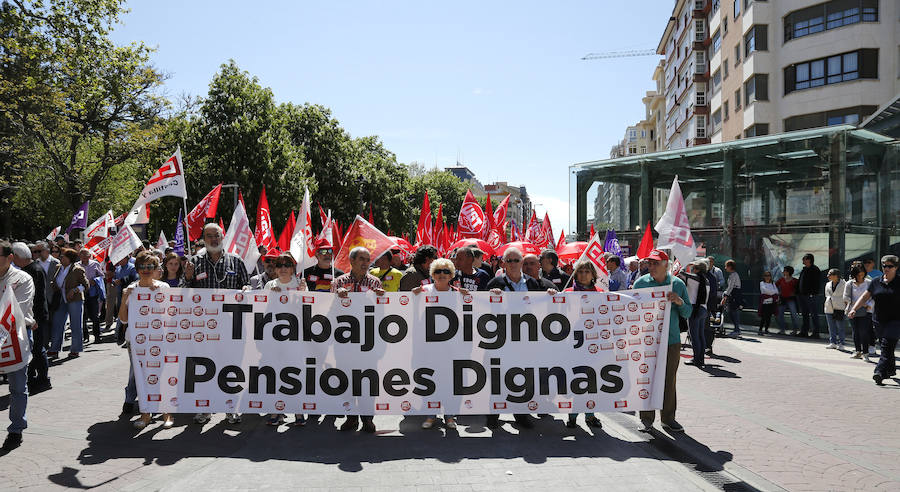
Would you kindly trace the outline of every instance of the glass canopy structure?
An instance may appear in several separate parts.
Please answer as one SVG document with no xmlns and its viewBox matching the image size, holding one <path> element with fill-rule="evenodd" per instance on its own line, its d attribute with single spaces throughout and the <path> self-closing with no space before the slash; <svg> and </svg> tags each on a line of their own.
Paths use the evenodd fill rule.
<svg viewBox="0 0 900 492">
<path fill-rule="evenodd" d="M 695 240 L 701 244 L 700 254 L 716 256 L 719 267 L 728 258 L 735 259 L 747 292 L 757 292 L 762 271 L 776 271 L 775 279 L 786 264 L 799 270 L 804 253 L 813 253 L 821 270 L 834 267 L 846 273 L 852 260 L 900 253 L 900 140 L 847 124 L 759 137 L 683 149 L 575 164 L 570 167 L 570 228 L 583 240 L 592 221 L 601 232 L 610 226 L 616 230 L 621 244 L 627 244 L 634 252 L 648 221 L 652 227 L 663 213 L 672 182 L 677 175 Z"/>
</svg>

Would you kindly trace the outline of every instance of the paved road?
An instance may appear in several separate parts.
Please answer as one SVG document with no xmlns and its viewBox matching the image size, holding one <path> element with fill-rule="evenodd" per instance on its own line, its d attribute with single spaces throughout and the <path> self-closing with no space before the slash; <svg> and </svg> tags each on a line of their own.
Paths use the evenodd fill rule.
<svg viewBox="0 0 900 492">
<path fill-rule="evenodd" d="M 679 370 L 679 418 L 688 433 L 674 437 L 659 431 L 649 436 L 637 432 L 634 418 L 625 414 L 603 414 L 604 431 L 593 434 L 587 428 L 565 429 L 559 416 L 543 418 L 533 430 L 518 430 L 508 417 L 502 431 L 485 430 L 480 419 L 462 417 L 459 433 L 418 429 L 422 418 L 377 417 L 378 435 L 337 433 L 330 418 L 303 428 L 265 426 L 260 416 L 246 416 L 242 425 L 229 426 L 219 418 L 202 427 L 191 424 L 188 417 L 180 417 L 173 429 L 163 430 L 156 423 L 138 434 L 125 419 L 119 417 L 127 366 L 127 354 L 110 344 L 88 346 L 82 357 L 53 367 L 54 389 L 31 397 L 28 414 L 30 423 L 23 446 L 0 459 L 4 489 L 98 488 L 102 490 L 185 490 L 302 489 L 319 490 L 396 489 L 499 490 L 715 490 L 855 490 L 900 489 L 899 385 L 877 388 L 871 380 L 871 365 L 816 344 L 772 337 L 763 339 L 717 340 L 717 352 L 724 354 L 705 372 L 684 364 Z M 0 387 L 0 422 L 7 422 L 8 394 Z"/>
</svg>

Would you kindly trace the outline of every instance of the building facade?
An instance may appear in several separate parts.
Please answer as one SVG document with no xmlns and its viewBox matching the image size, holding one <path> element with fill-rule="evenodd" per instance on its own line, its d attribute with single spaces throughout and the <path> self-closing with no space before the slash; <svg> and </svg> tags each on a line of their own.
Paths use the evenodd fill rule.
<svg viewBox="0 0 900 492">
<path fill-rule="evenodd" d="M 510 199 L 508 204 L 506 221 L 511 224 L 513 220 L 521 228 L 522 223 L 530 219 L 533 207 L 525 186 L 513 186 L 505 182 L 496 182 L 484 185 L 484 192 L 492 195 L 492 199 L 501 200 L 509 193 Z"/>
</svg>

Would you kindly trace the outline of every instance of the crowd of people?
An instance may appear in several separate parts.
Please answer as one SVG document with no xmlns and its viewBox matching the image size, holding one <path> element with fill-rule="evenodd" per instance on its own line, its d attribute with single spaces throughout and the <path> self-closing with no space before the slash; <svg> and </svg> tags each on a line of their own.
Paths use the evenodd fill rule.
<svg viewBox="0 0 900 492">
<path fill-rule="evenodd" d="M 368 249 L 359 246 L 349 251 L 350 272 L 335 269 L 331 245 L 321 242 L 315 245 L 316 264 L 297 274 L 295 260 L 288 251 L 266 250 L 251 273 L 240 258 L 223 250 L 224 231 L 212 223 L 205 225 L 195 256 L 178 256 L 171 246 L 161 251 L 147 244 L 114 265 L 97 263 L 79 241 L 68 242 L 62 236 L 50 243 L 0 242 L 0 293 L 11 287 L 24 313 L 32 340 L 32 361 L 25 369 L 7 374 L 10 391 L 10 425 L 3 447 L 7 450 L 20 446 L 26 423 L 27 395 L 51 389 L 49 362 L 60 357 L 67 328 L 70 334 L 67 358 L 77 358 L 87 343 L 117 342 L 127 347 L 128 302 L 133 288 L 165 289 L 178 287 L 215 289 L 331 292 L 340 297 L 356 292 L 407 291 L 417 295 L 423 292 L 444 291 L 467 292 L 542 291 L 552 294 L 562 291 L 602 292 L 597 267 L 588 259 L 561 266 L 556 252 L 549 248 L 536 256 L 509 246 L 500 257 L 490 257 L 476 247 L 461 247 L 441 257 L 435 247 L 421 246 L 405 261 L 406 254 L 396 247 L 373 259 Z M 855 347 L 852 357 L 870 359 L 878 338 L 883 351 L 873 377 L 878 384 L 895 374 L 893 353 L 900 331 L 900 279 L 896 278 L 897 256 L 886 256 L 880 261 L 884 274 L 874 269 L 874 262 L 853 265 L 846 280 L 836 269 L 829 270 L 826 284 L 811 255 L 806 255 L 799 279 L 789 266 L 775 283 L 768 273 L 760 284 L 759 335 L 769 333 L 771 317 L 785 331 L 784 311 L 790 312 L 796 336 L 817 336 L 820 330 L 811 299 L 825 292 L 825 319 L 829 329 L 829 348 L 843 348 L 846 322 L 850 319 Z M 664 401 L 660 414 L 662 427 L 675 433 L 684 430 L 676 420 L 676 377 L 682 345 L 681 332 L 685 331 L 694 356 L 688 363 L 703 369 L 715 338 L 712 321 L 721 310 L 728 313 L 734 325 L 732 335 L 741 336 L 740 312 L 746 306 L 734 260 L 725 261 L 723 273 L 712 257 L 697 259 L 673 274 L 667 253 L 655 249 L 645 258 L 620 258 L 608 252 L 604 256 L 610 291 L 672 285 Z M 348 416 L 339 430 L 376 432 L 372 416 Z M 138 396 L 131 368 L 121 414 L 132 417 Z M 640 430 L 651 431 L 655 418 L 655 412 L 640 412 Z M 153 415 L 143 413 L 132 424 L 140 430 L 153 422 Z M 531 415 L 515 414 L 515 420 L 521 428 L 533 427 Z M 269 414 L 265 423 L 274 426 L 286 423 L 286 415 Z M 600 429 L 602 424 L 595 414 L 584 414 L 587 426 Z M 443 425 L 450 430 L 458 426 L 455 415 L 443 415 Z M 192 417 L 198 426 L 209 422 L 211 415 L 200 412 Z M 499 414 L 485 416 L 488 428 L 500 427 Z M 305 426 L 308 417 L 296 413 L 290 425 Z M 437 425 L 437 414 L 425 418 L 422 427 L 428 429 Z M 161 415 L 162 427 L 172 427 L 175 415 Z M 229 424 L 240 424 L 241 414 L 228 413 L 226 419 Z M 566 426 L 575 427 L 577 414 L 569 414 Z"/>
</svg>

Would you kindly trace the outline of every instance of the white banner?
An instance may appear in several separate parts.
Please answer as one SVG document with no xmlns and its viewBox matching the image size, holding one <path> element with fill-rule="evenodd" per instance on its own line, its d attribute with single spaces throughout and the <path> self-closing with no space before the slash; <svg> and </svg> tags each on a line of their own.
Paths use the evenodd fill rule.
<svg viewBox="0 0 900 492">
<path fill-rule="evenodd" d="M 669 320 L 668 287 L 610 293 L 569 292 L 551 296 L 543 292 L 491 294 L 482 292 L 463 297 L 457 293 L 389 293 L 378 298 L 373 292 L 352 294 L 343 299 L 329 293 L 287 292 L 198 289 L 136 290 L 132 295 L 129 332 L 141 412 L 273 412 L 327 414 L 446 414 L 609 412 L 657 409 L 662 407 Z"/>
<path fill-rule="evenodd" d="M 246 213 L 242 199 L 237 204 L 234 211 L 222 244 L 225 251 L 236 255 L 241 258 L 248 273 L 253 272 L 257 265 L 257 261 L 260 256 L 259 249 L 254 237 L 253 231 L 250 227 L 248 217 Z"/>
</svg>

